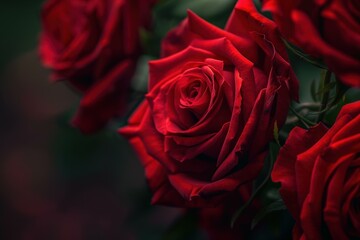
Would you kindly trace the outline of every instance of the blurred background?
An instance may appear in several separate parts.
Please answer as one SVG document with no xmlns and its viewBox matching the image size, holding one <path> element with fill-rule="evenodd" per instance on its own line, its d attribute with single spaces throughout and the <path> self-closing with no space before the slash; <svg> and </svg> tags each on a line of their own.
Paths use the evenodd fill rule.
<svg viewBox="0 0 360 240">
<path fill-rule="evenodd" d="M 0 2 L 0 115 L 0 210 L 0 239 L 47 239 L 81 240 L 85 239 L 159 239 L 173 221 L 179 214 L 181 210 L 164 207 L 150 207 L 150 196 L 145 183 L 142 168 L 127 143 L 114 132 L 106 130 L 91 136 L 84 136 L 77 130 L 71 127 L 68 123 L 81 98 L 61 83 L 54 84 L 48 81 L 48 71 L 42 68 L 37 53 L 37 45 L 40 28 L 40 18 L 41 0 L 26 0 L 8 1 Z"/>
</svg>

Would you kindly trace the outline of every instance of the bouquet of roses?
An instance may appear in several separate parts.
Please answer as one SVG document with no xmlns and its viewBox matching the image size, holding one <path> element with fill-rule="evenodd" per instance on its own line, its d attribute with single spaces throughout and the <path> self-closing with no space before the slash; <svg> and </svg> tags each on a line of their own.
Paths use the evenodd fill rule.
<svg viewBox="0 0 360 240">
<path fill-rule="evenodd" d="M 196 216 L 196 222 L 190 223 L 204 228 L 206 239 L 321 239 L 360 239 L 360 90 L 360 6 L 357 1 L 281 0 L 231 0 L 225 1 L 203 0 L 190 1 L 170 0 L 48 0 L 42 8 L 42 31 L 39 48 L 40 56 L 45 66 L 52 70 L 51 79 L 67 83 L 83 96 L 71 124 L 87 134 L 106 128 L 112 132 L 117 125 L 119 134 L 129 141 L 143 166 L 147 182 L 152 194 L 151 203 L 184 208 L 182 219 L 169 232 L 165 239 L 181 239 L 182 225 L 189 216 Z"/>
</svg>

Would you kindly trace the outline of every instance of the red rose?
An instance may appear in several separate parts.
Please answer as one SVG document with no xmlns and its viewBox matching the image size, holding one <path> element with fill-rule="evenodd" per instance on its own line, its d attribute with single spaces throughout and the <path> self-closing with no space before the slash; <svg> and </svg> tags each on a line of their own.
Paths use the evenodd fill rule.
<svg viewBox="0 0 360 240">
<path fill-rule="evenodd" d="M 150 11 L 150 1 L 142 0 L 49 0 L 44 6 L 42 12 L 42 20 L 43 30 L 40 41 L 40 55 L 45 65 L 53 70 L 52 79 L 57 80 L 66 79 L 77 89 L 84 93 L 79 109 L 73 121 L 75 125 L 85 132 L 91 132 L 101 127 L 112 117 L 121 113 L 125 106 L 125 101 L 131 78 L 135 68 L 135 61 L 140 52 L 139 39 L 139 28 L 149 23 Z"/>
<path fill-rule="evenodd" d="M 297 82 L 287 60 L 287 56 L 281 41 L 278 36 L 273 22 L 261 16 L 251 1 L 239 1 L 224 31 L 203 20 L 190 11 L 187 19 L 164 40 L 163 46 L 169 46 L 166 51 L 169 56 L 150 62 L 150 74 L 149 91 L 144 102 L 138 108 L 129 120 L 128 125 L 119 131 L 128 138 L 138 154 L 145 168 L 146 177 L 153 192 L 153 203 L 181 206 L 214 206 L 226 196 L 257 176 L 262 167 L 267 151 L 268 142 L 272 139 L 274 124 L 282 125 L 286 117 L 291 98 L 297 97 Z"/>
<path fill-rule="evenodd" d="M 263 10 L 270 10 L 283 35 L 293 43 L 301 48 L 306 52 L 316 57 L 322 58 L 328 66 L 340 79 L 344 83 L 350 86 L 356 87 L 360 87 L 360 5 L 358 0 L 309 0 L 305 1 L 297 0 L 264 0 Z"/>
<path fill-rule="evenodd" d="M 329 129 L 321 124 L 308 130 L 297 127 L 292 130 L 286 143 L 281 149 L 272 173 L 273 181 L 282 183 L 280 192 L 286 204 L 296 221 L 294 232 L 294 239 L 345 239 L 360 238 L 360 110 L 360 101 L 344 106 L 334 125 Z"/>
</svg>

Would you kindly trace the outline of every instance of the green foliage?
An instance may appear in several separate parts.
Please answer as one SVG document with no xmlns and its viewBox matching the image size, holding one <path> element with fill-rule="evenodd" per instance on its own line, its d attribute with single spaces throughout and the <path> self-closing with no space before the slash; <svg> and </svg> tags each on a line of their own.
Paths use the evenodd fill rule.
<svg viewBox="0 0 360 240">
<path fill-rule="evenodd" d="M 257 224 L 269 214 L 276 211 L 285 210 L 287 209 L 286 206 L 281 198 L 279 198 L 265 207 L 259 211 L 252 221 L 251 226 L 252 229 L 254 229 Z"/>
<path fill-rule="evenodd" d="M 299 49 L 294 46 L 289 42 L 284 39 L 283 40 L 284 43 L 288 49 L 289 50 L 300 58 L 317 67 L 323 69 L 327 70 L 327 67 L 321 60 L 317 59 L 314 58 L 309 55 L 308 55 L 304 53 Z"/>
</svg>

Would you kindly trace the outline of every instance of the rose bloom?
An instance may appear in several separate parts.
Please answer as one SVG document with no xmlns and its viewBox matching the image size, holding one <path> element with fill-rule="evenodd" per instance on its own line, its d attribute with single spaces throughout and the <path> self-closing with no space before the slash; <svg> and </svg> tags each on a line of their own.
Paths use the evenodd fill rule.
<svg viewBox="0 0 360 240">
<path fill-rule="evenodd" d="M 238 2 L 224 31 L 205 21 L 190 11 L 186 20 L 168 34 L 163 43 L 163 54 L 164 58 L 150 62 L 149 92 L 146 96 L 146 100 L 138 107 L 129 120 L 128 125 L 121 129 L 120 133 L 127 137 L 138 154 L 145 169 L 145 174 L 153 194 L 152 203 L 169 205 L 199 207 L 216 205 L 230 193 L 238 189 L 243 184 L 256 178 L 263 165 L 263 161 L 268 152 L 268 142 L 272 139 L 275 122 L 281 126 L 285 120 L 291 98 L 297 98 L 297 81 L 290 67 L 284 47 L 273 22 L 261 16 L 257 11 L 251 0 Z"/>
<path fill-rule="evenodd" d="M 135 61 L 140 53 L 139 34 L 140 27 L 149 25 L 151 1 L 140 0 L 50 0 L 44 4 L 42 11 L 42 24 L 43 30 L 41 34 L 39 49 L 41 58 L 45 66 L 53 70 L 52 79 L 56 81 L 61 80 L 66 80 L 84 95 L 81 101 L 80 106 L 72 123 L 84 132 L 92 132 L 102 127 L 110 118 L 120 114 L 124 111 L 127 94 L 129 90 L 130 81 L 136 65 Z"/>
<path fill-rule="evenodd" d="M 275 21 L 283 35 L 290 41 L 301 48 L 307 53 L 319 58 L 322 58 L 326 64 L 340 79 L 345 84 L 354 87 L 360 87 L 360 5 L 358 0 L 331 0 L 327 1 L 311 0 L 304 1 L 298 0 L 263 0 L 264 4 L 263 9 L 271 12 Z"/>
<path fill-rule="evenodd" d="M 293 233 L 294 239 L 360 239 L 360 101 L 344 106 L 335 123 L 330 129 L 321 124 L 307 130 L 297 127 L 292 130 L 285 145 L 281 149 L 272 173 L 273 181 L 281 183 L 280 193 L 296 222 Z"/>
</svg>

